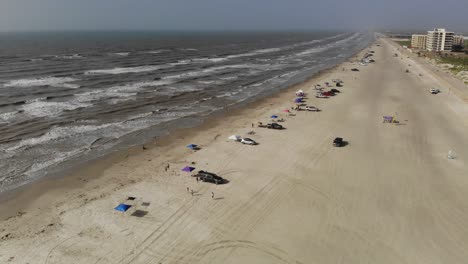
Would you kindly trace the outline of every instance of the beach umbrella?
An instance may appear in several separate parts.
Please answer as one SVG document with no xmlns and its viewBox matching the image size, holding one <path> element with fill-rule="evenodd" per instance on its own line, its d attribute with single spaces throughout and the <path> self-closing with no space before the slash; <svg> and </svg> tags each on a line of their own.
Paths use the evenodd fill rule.
<svg viewBox="0 0 468 264">
<path fill-rule="evenodd" d="M 272 115 L 271 118 L 278 118 L 278 116 L 276 115 Z"/>
<path fill-rule="evenodd" d="M 197 145 L 195 144 L 190 144 L 186 146 L 188 147 L 187 148 L 193 149 L 197 148 Z"/>
<path fill-rule="evenodd" d="M 291 111 L 288 109 L 284 109 L 283 112 L 285 112 L 289 113 Z"/>
<path fill-rule="evenodd" d="M 196 169 L 194 167 L 186 166 L 182 169 L 182 171 L 187 172 L 191 172 Z"/>
<path fill-rule="evenodd" d="M 297 98 L 293 101 L 296 103 L 301 103 L 302 102 L 302 98 Z"/>
</svg>

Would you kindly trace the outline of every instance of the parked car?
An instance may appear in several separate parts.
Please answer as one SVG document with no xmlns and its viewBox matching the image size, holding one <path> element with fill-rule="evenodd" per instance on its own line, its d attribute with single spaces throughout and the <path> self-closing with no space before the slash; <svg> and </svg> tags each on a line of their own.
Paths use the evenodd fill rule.
<svg viewBox="0 0 468 264">
<path fill-rule="evenodd" d="M 431 94 L 436 94 L 440 93 L 440 90 L 435 88 L 431 88 L 433 89 L 430 89 Z"/>
<path fill-rule="evenodd" d="M 200 171 L 193 177 L 198 177 L 201 181 L 205 182 L 209 182 L 217 184 L 221 184 L 226 182 L 226 180 L 219 176 L 213 173 L 208 172 L 204 171 Z"/>
<path fill-rule="evenodd" d="M 352 68 L 351 71 L 355 71 L 358 72 L 360 70 L 356 68 Z"/>
<path fill-rule="evenodd" d="M 242 144 L 253 145 L 258 145 L 256 144 L 258 143 L 253 140 L 249 138 L 243 138 L 241 141 Z"/>
<path fill-rule="evenodd" d="M 320 92 L 321 93 L 317 93 L 315 97 L 318 98 L 329 98 L 327 96 Z"/>
<path fill-rule="evenodd" d="M 269 123 L 268 125 L 267 123 L 267 128 L 270 129 L 279 129 L 277 130 L 282 129 L 285 128 L 281 125 L 276 123 Z"/>
<path fill-rule="evenodd" d="M 340 93 L 340 91 L 336 89 L 335 90 L 334 88 L 329 91 L 335 93 Z"/>
<path fill-rule="evenodd" d="M 320 111 L 317 107 L 311 106 L 307 106 L 306 105 L 305 110 L 310 111 L 316 112 Z"/>
<path fill-rule="evenodd" d="M 343 138 L 339 137 L 336 137 L 333 141 L 333 146 L 338 147 L 342 147 L 344 144 Z"/>
</svg>

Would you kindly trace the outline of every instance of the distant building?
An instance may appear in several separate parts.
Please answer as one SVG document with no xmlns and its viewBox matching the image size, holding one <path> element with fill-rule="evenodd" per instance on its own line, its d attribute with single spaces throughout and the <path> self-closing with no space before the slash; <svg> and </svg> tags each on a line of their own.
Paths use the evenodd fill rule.
<svg viewBox="0 0 468 264">
<path fill-rule="evenodd" d="M 432 31 L 428 31 L 426 43 L 426 49 L 429 51 L 435 51 L 433 52 L 442 51 L 451 51 L 454 39 L 454 32 L 449 32 L 442 28 L 437 28 Z"/>
<path fill-rule="evenodd" d="M 464 36 L 460 35 L 455 35 L 453 39 L 453 45 L 459 45 L 463 46 L 464 42 Z"/>
<path fill-rule="evenodd" d="M 421 35 L 413 34 L 411 40 L 411 47 L 413 48 L 425 50 L 426 48 L 427 35 Z"/>
</svg>

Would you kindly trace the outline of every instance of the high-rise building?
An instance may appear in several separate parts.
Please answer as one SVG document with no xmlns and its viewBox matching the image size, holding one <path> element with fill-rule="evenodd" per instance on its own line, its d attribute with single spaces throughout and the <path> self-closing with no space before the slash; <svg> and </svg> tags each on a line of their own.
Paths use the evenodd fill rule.
<svg viewBox="0 0 468 264">
<path fill-rule="evenodd" d="M 453 45 L 463 45 L 464 43 L 464 36 L 462 35 L 455 35 L 453 39 Z"/>
<path fill-rule="evenodd" d="M 428 31 L 426 43 L 426 49 L 430 51 L 451 51 L 453 43 L 454 37 L 454 32 L 449 32 L 442 28 L 437 28 L 432 31 Z"/>
<path fill-rule="evenodd" d="M 425 50 L 426 48 L 427 35 L 419 35 L 416 34 L 412 35 L 411 43 L 411 47 L 414 48 L 421 49 Z"/>
</svg>

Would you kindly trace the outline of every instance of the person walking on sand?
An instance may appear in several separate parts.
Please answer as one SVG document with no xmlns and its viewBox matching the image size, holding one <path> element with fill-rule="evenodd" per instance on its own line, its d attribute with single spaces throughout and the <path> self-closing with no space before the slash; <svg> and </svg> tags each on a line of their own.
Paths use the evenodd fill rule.
<svg viewBox="0 0 468 264">
<path fill-rule="evenodd" d="M 190 191 L 192 196 L 194 196 L 194 192 L 193 189 Z"/>
<path fill-rule="evenodd" d="M 214 192 L 212 192 L 212 194 L 211 198 L 214 199 Z"/>
<path fill-rule="evenodd" d="M 199 181 L 199 177 L 196 177 L 197 184 Z"/>
<path fill-rule="evenodd" d="M 189 187 L 186 187 L 188 193 L 190 191 Z"/>
</svg>

